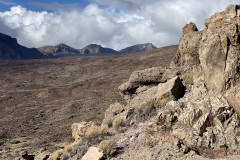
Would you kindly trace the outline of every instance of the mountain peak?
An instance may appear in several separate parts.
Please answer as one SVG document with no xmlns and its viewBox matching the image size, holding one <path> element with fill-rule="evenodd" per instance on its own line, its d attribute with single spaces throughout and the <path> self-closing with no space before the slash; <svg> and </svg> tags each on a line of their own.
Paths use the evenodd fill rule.
<svg viewBox="0 0 240 160">
<path fill-rule="evenodd" d="M 63 43 L 59 44 L 55 46 L 51 46 L 49 45 L 38 48 L 38 49 L 42 54 L 47 55 L 52 55 L 56 57 L 72 56 L 77 54 L 81 54 L 80 53 L 78 50 L 71 47 Z"/>
<path fill-rule="evenodd" d="M 79 50 L 81 53 L 81 54 L 86 55 L 94 55 L 92 54 L 101 55 L 99 54 L 103 55 L 118 54 L 118 52 L 110 48 L 105 48 L 100 45 L 96 44 L 91 44 Z"/>
<path fill-rule="evenodd" d="M 140 52 L 153 49 L 157 49 L 156 48 L 152 43 L 147 43 L 143 44 L 139 44 L 128 47 L 123 49 L 118 52 L 122 53 L 129 53 Z"/>
</svg>

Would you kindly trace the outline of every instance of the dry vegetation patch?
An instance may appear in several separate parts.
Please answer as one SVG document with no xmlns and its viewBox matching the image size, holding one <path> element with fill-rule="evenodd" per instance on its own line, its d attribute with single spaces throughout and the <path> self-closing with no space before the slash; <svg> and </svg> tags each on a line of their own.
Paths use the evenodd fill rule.
<svg viewBox="0 0 240 160">
<path fill-rule="evenodd" d="M 117 132 L 121 132 L 121 127 L 125 126 L 124 120 L 123 117 L 119 116 L 115 118 L 113 122 L 113 127 Z"/>
<path fill-rule="evenodd" d="M 105 140 L 101 142 L 100 143 L 98 147 L 100 148 L 100 149 L 104 154 L 107 158 L 112 156 L 116 151 L 116 144 L 115 140 Z"/>
</svg>

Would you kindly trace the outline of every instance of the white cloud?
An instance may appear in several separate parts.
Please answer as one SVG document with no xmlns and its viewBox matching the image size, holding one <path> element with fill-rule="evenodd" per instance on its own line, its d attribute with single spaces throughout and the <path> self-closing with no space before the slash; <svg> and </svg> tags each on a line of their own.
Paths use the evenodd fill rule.
<svg viewBox="0 0 240 160">
<path fill-rule="evenodd" d="M 160 1 L 152 0 L 145 1 L 143 0 L 91 0 L 95 2 L 83 8 L 74 9 L 59 10 L 56 12 L 48 12 L 44 11 L 40 12 L 31 11 L 21 6 L 12 7 L 10 11 L 4 12 L 0 12 L 0 32 L 4 32 L 16 37 L 20 43 L 29 47 L 38 47 L 49 44 L 54 45 L 61 43 L 65 43 L 76 48 L 81 48 L 91 43 L 96 43 L 116 49 L 120 49 L 134 44 L 151 42 L 158 47 L 173 44 L 177 44 L 181 34 L 181 30 L 183 26 L 191 21 L 195 22 L 201 30 L 203 27 L 203 21 L 215 12 L 224 10 L 227 5 L 231 3 L 237 3 L 238 0 L 231 0 L 227 1 L 223 0 L 201 0 L 203 1 L 191 0 L 187 1 L 181 0 L 158 0 Z"/>
</svg>

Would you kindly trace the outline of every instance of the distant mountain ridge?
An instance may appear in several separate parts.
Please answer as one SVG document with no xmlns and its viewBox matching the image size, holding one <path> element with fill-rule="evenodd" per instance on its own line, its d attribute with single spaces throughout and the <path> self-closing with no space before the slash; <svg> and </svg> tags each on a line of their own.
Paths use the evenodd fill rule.
<svg viewBox="0 0 240 160">
<path fill-rule="evenodd" d="M 75 49 L 65 44 L 61 44 L 54 46 L 44 46 L 37 49 L 43 54 L 46 55 L 52 54 L 52 55 L 61 57 L 62 56 L 77 56 L 81 55 L 85 56 L 94 55 L 114 55 L 119 54 L 132 53 L 145 51 L 155 49 L 157 48 L 151 43 L 147 43 L 145 44 L 140 44 L 128 47 L 118 51 L 114 50 L 114 49 L 102 47 L 101 45 L 95 44 L 91 44 L 81 49 Z"/>
<path fill-rule="evenodd" d="M 16 38 L 13 38 L 5 34 L 1 33 L 0 34 L 0 59 L 35 59 L 46 58 L 46 56 L 45 56 L 35 48 L 28 48 L 23 46 L 19 44 L 18 43 Z"/>
<path fill-rule="evenodd" d="M 128 53 L 140 52 L 149 50 L 153 49 L 157 49 L 156 48 L 153 44 L 149 43 L 144 44 L 140 44 L 128 47 L 118 51 L 114 50 L 114 49 L 102 47 L 101 45 L 95 44 L 91 44 L 81 49 L 76 49 L 62 43 L 55 46 L 49 45 L 44 46 L 36 49 L 37 48 L 28 48 L 18 44 L 17 39 L 2 33 L 0 33 L 0 59 L 31 59 L 52 58 L 64 57 L 77 56 L 95 56 L 110 55 L 114 55 Z"/>
</svg>

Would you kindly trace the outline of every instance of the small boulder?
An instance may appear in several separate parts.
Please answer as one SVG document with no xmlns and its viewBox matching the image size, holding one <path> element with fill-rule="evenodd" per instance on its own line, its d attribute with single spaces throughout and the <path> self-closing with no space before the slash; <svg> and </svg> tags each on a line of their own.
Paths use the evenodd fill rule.
<svg viewBox="0 0 240 160">
<path fill-rule="evenodd" d="M 99 151 L 99 148 L 95 147 L 90 147 L 86 154 L 83 156 L 81 160 L 100 160 L 103 156 L 103 152 Z"/>
</svg>

